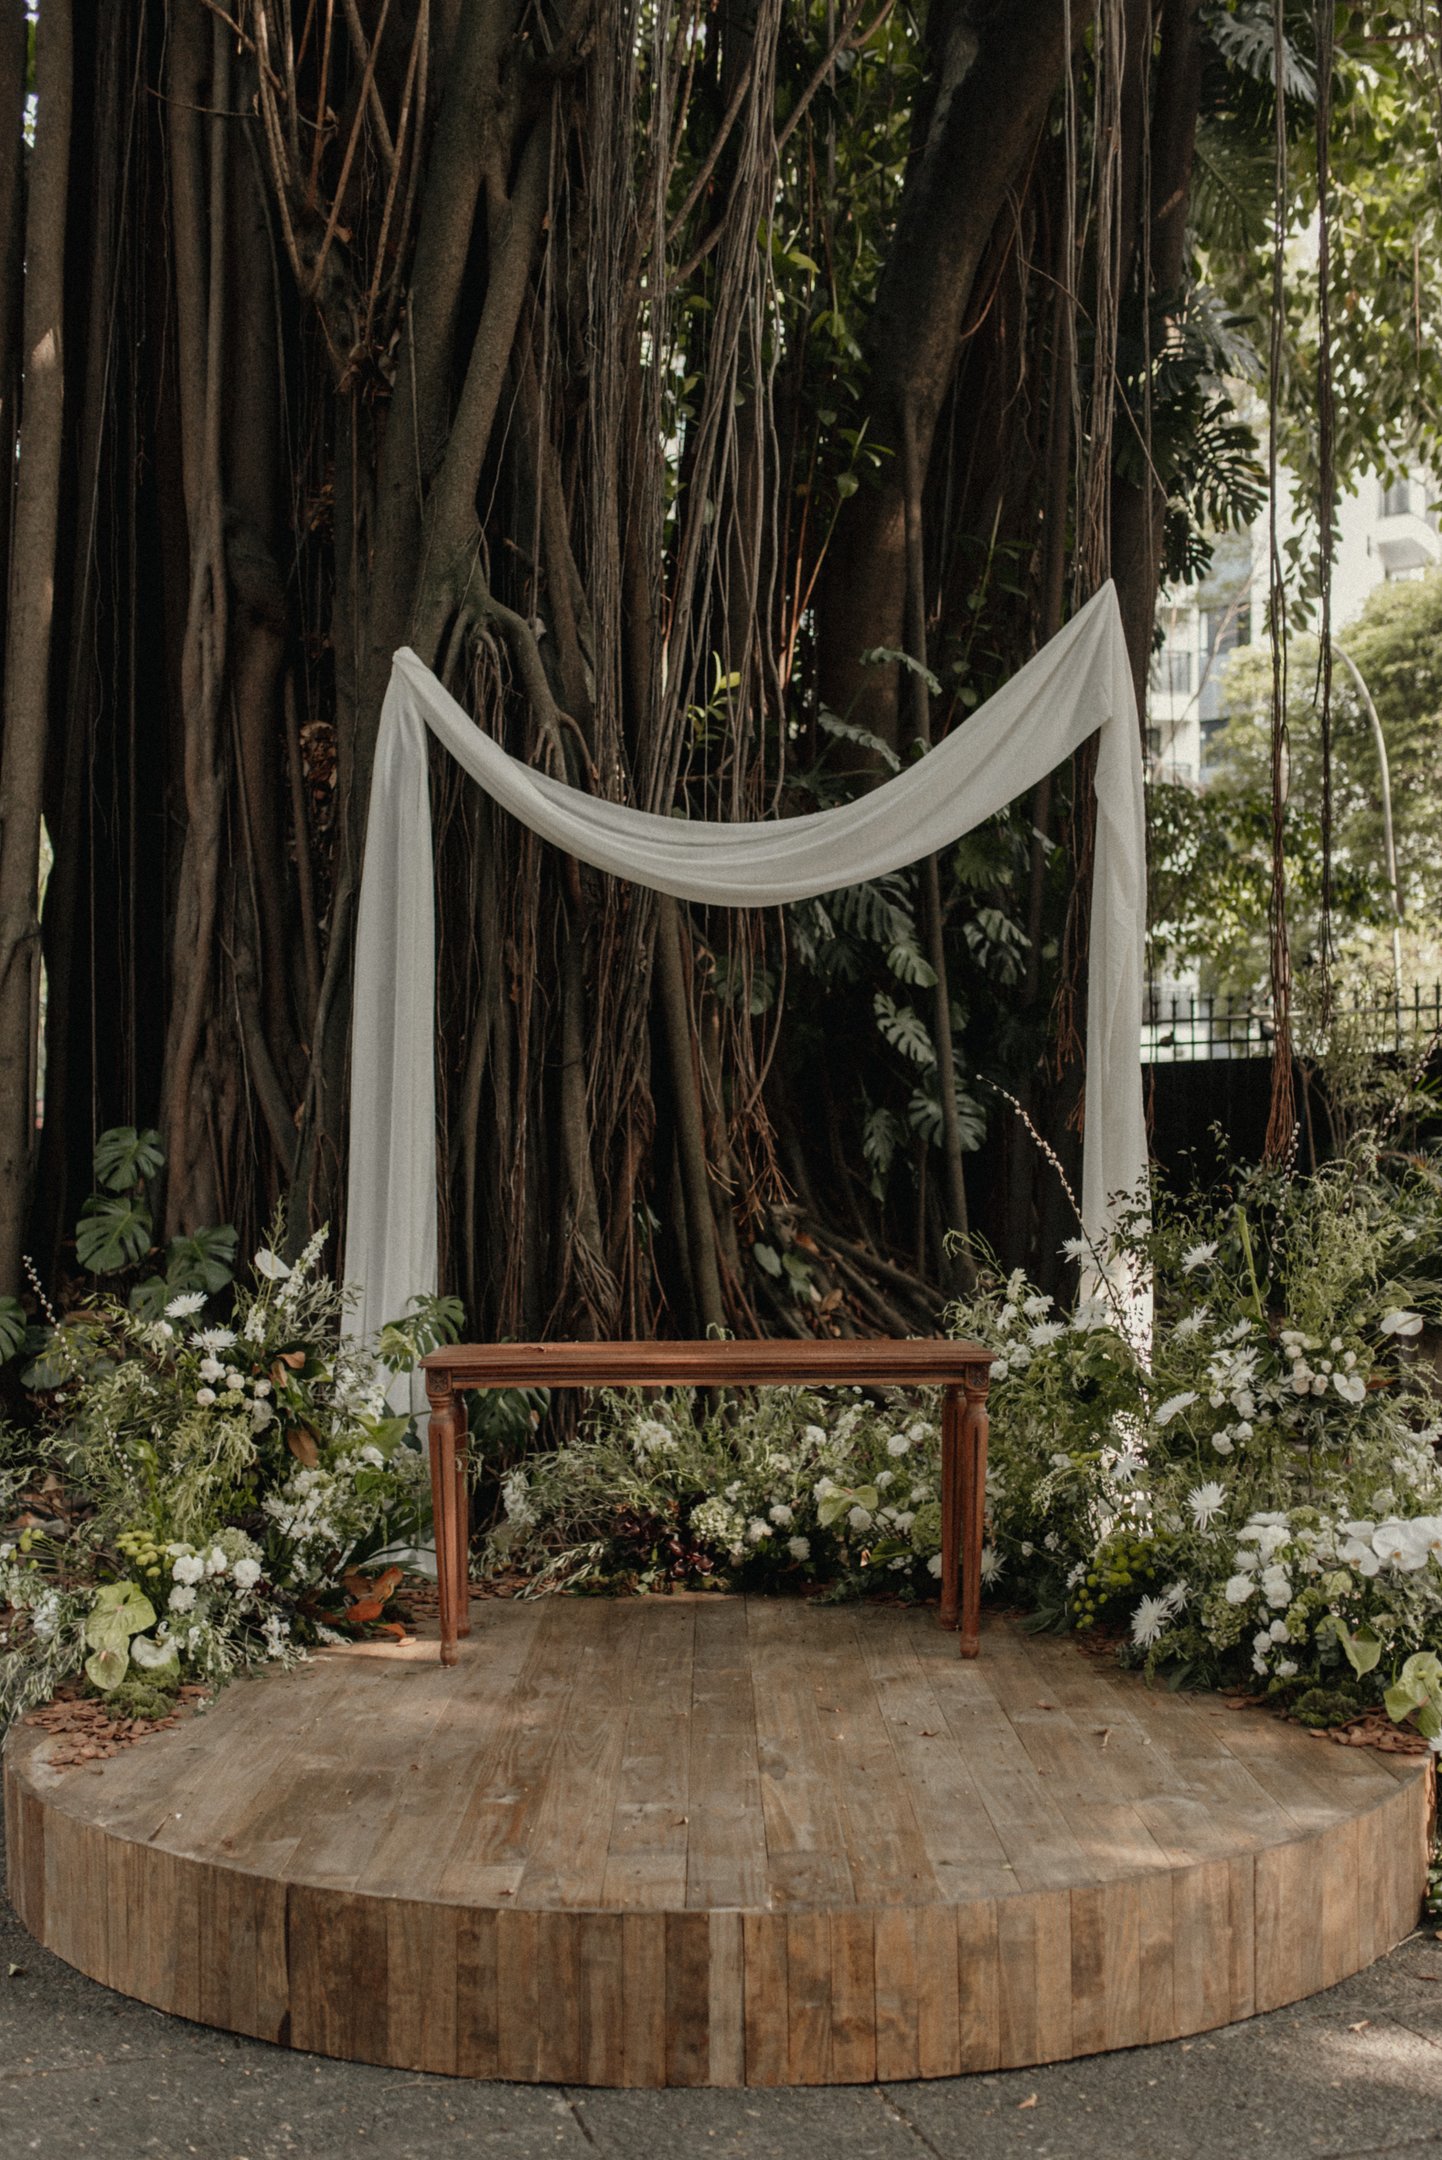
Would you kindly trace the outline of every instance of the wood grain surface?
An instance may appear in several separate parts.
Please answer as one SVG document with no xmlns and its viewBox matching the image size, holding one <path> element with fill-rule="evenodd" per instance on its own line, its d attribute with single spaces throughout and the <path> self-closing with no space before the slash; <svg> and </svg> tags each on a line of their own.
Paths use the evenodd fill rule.
<svg viewBox="0 0 1442 2160">
<path fill-rule="evenodd" d="M 1411 1930 L 1426 1873 L 1428 1763 L 1324 1744 L 1262 1713 L 1154 1689 L 1061 1641 L 993 1622 L 985 1661 L 964 1665 L 926 1611 L 681 1595 L 674 1598 L 480 1603 L 463 1665 L 443 1671 L 428 1644 L 327 1652 L 302 1671 L 235 1684 L 208 1713 L 92 1768 L 51 1769 L 44 1729 L 17 1727 L 4 1755 L 10 1892 L 24 1925 L 63 1959 L 120 1991 L 201 2022 L 336 2056 L 476 2077 L 637 2086 L 863 2082 L 1040 2063 L 1189 2034 L 1294 2000 L 1360 1969 Z"/>
</svg>

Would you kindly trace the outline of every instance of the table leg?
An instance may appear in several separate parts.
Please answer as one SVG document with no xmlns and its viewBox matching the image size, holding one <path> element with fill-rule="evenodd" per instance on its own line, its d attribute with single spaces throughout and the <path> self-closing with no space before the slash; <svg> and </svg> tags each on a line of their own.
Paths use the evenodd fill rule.
<svg viewBox="0 0 1442 2160">
<path fill-rule="evenodd" d="M 455 1633 L 465 1638 L 471 1631 L 469 1584 L 470 1556 L 470 1498 L 468 1472 L 468 1424 L 463 1403 L 457 1402 L 457 1421 L 454 1446 L 455 1468 L 454 1532 L 456 1541 L 454 1582 L 455 1600 Z"/>
<path fill-rule="evenodd" d="M 456 1434 L 462 1413 L 455 1394 L 449 1390 L 432 1398 L 428 1432 L 433 1507 L 442 1665 L 453 1666 L 457 1661 L 455 1576 L 457 1556 L 456 1516 L 458 1496 Z"/>
<path fill-rule="evenodd" d="M 941 1447 L 941 1585 L 939 1623 L 943 1628 L 955 1630 L 958 1622 L 958 1590 L 963 1526 L 967 1516 L 963 1488 L 964 1466 L 962 1396 L 957 1386 L 946 1386 L 943 1393 Z"/>
<path fill-rule="evenodd" d="M 963 1531 L 965 1551 L 960 1650 L 962 1658 L 975 1658 L 979 1653 L 981 1570 L 985 1523 L 985 1495 L 989 1426 L 986 1404 L 989 1373 L 986 1365 L 966 1370 L 966 1405 L 961 1452 L 963 1462 L 965 1519 Z"/>
</svg>

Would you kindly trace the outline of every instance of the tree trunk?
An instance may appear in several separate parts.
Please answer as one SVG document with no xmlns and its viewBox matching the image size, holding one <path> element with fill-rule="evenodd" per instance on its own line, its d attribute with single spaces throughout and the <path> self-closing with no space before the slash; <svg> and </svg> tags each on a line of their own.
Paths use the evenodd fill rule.
<svg viewBox="0 0 1442 2160">
<path fill-rule="evenodd" d="M 40 955 L 38 892 L 41 820 L 47 743 L 51 636 L 64 407 L 63 328 L 68 173 L 72 114 L 73 30 L 70 0 L 46 0 L 36 31 L 36 133 L 26 214 L 21 438 L 15 498 L 14 546 L 4 684 L 5 724 L 0 776 L 3 822 L 0 826 L 0 1294 L 17 1291 L 34 1147 L 37 1025 Z"/>
</svg>

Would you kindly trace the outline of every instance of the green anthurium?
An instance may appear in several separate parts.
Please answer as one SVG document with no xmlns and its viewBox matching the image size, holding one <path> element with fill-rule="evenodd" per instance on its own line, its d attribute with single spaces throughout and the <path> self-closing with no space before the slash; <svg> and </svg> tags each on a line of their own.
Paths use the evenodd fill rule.
<svg viewBox="0 0 1442 2160">
<path fill-rule="evenodd" d="M 1360 1678 L 1375 1669 L 1381 1656 L 1382 1644 L 1371 1629 L 1365 1624 L 1354 1633 L 1348 1629 L 1345 1623 L 1339 1619 L 1334 1621 L 1336 1635 L 1353 1669 Z"/>
<path fill-rule="evenodd" d="M 111 1692 L 121 1684 L 129 1668 L 129 1658 L 127 1646 L 123 1643 L 118 1646 L 109 1644 L 96 1648 L 86 1660 L 85 1671 L 95 1686 L 103 1692 Z"/>
</svg>

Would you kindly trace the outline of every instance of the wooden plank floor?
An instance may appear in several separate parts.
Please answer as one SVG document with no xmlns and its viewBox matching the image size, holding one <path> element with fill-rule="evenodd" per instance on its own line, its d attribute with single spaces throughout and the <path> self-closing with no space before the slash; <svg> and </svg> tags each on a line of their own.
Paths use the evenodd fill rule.
<svg viewBox="0 0 1442 2160">
<path fill-rule="evenodd" d="M 458 1668 L 443 1671 L 431 1643 L 327 1653 L 299 1672 L 238 1683 L 205 1715 L 91 1769 L 52 1770 L 42 1729 L 17 1728 L 5 1757 L 10 1890 L 24 1924 L 67 1961 L 124 1992 L 201 2021 L 342 2057 L 476 2076 L 633 2085 L 864 2082 L 1055 2060 L 1190 2033 L 1299 1998 L 1362 1968 L 1414 1925 L 1426 1868 L 1429 1781 L 1425 1762 L 1325 1745 L 1270 1717 L 1147 1687 L 1062 1640 L 990 1622 L 979 1661 L 964 1664 L 929 1612 L 712 1597 L 480 1603 Z"/>
</svg>

